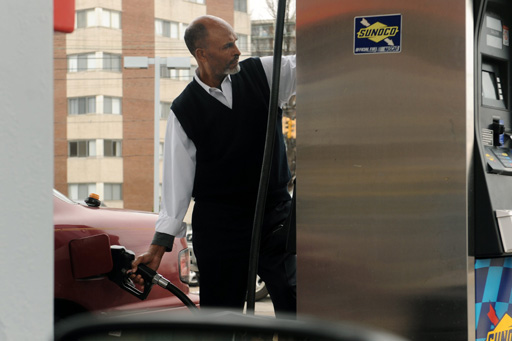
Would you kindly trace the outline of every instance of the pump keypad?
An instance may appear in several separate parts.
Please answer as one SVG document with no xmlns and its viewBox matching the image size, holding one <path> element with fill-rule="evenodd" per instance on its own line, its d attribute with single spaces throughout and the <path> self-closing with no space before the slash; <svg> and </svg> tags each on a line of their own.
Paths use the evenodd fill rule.
<svg viewBox="0 0 512 341">
<path fill-rule="evenodd" d="M 509 149 L 499 148 L 485 148 L 485 156 L 488 166 L 489 172 L 499 174 L 508 175 L 512 175 L 512 153 Z"/>
</svg>

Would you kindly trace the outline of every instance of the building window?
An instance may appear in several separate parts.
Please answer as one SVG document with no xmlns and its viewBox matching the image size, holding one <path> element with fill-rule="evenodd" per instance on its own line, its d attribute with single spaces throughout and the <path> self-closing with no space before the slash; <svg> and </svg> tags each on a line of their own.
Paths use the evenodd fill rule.
<svg viewBox="0 0 512 341">
<path fill-rule="evenodd" d="M 92 9 L 80 10 L 76 12 L 76 28 L 99 27 L 99 26 L 117 29 L 121 29 L 121 14 L 119 11 L 115 11 L 101 8 L 96 8 Z"/>
<path fill-rule="evenodd" d="M 117 71 L 120 72 L 121 70 L 121 55 L 108 53 L 103 53 L 103 70 L 113 71 Z"/>
<path fill-rule="evenodd" d="M 106 114 L 115 114 L 119 115 L 122 113 L 121 108 L 122 99 L 118 97 L 112 97 L 104 96 L 103 106 L 104 108 L 103 112 Z"/>
<path fill-rule="evenodd" d="M 79 184 L 68 184 L 68 192 L 69 198 L 75 201 L 83 201 L 92 193 L 96 192 L 96 184 L 92 183 L 83 183 Z"/>
<path fill-rule="evenodd" d="M 92 70 L 96 69 L 96 57 L 95 53 L 85 53 L 81 54 L 68 55 L 68 72 L 76 72 Z"/>
<path fill-rule="evenodd" d="M 118 54 L 104 53 L 101 62 L 97 63 L 98 58 L 95 53 L 86 53 L 80 54 L 68 55 L 68 72 L 72 72 L 89 71 L 93 70 L 100 69 L 111 71 L 121 72 L 121 55 Z"/>
<path fill-rule="evenodd" d="M 180 39 L 183 40 L 184 40 L 184 38 L 185 32 L 189 25 L 187 24 L 182 23 L 181 25 L 180 34 Z"/>
<path fill-rule="evenodd" d="M 68 155 L 71 159 L 71 157 L 87 157 L 96 156 L 96 140 L 81 140 L 79 141 L 68 141 Z"/>
<path fill-rule="evenodd" d="M 168 102 L 160 102 L 160 119 L 165 120 L 167 120 L 169 116 L 170 112 L 170 107 L 172 103 Z"/>
<path fill-rule="evenodd" d="M 160 67 L 160 77 L 163 78 L 172 78 L 171 75 L 171 69 L 167 68 L 167 66 L 163 64 L 161 64 Z"/>
<path fill-rule="evenodd" d="M 295 34 L 296 26 L 294 22 L 290 23 L 285 24 L 284 28 L 284 32 L 286 35 L 295 36 Z"/>
<path fill-rule="evenodd" d="M 169 68 L 165 65 L 160 65 L 160 77 L 162 78 L 166 78 L 176 80 L 189 81 L 190 79 L 190 69 Z"/>
<path fill-rule="evenodd" d="M 120 29 L 121 27 L 121 16 L 120 12 L 111 10 L 103 9 L 102 8 L 101 21 L 101 26 L 111 28 Z"/>
<path fill-rule="evenodd" d="M 234 0 L 234 7 L 235 11 L 238 11 L 247 13 L 247 0 Z"/>
<path fill-rule="evenodd" d="M 237 45 L 239 48 L 240 49 L 244 51 L 249 51 L 248 36 L 244 34 L 237 34 L 238 39 L 237 41 Z"/>
<path fill-rule="evenodd" d="M 266 40 L 258 40 L 257 42 L 257 46 L 256 50 L 266 51 L 268 50 L 272 50 L 273 48 L 273 41 L 269 39 L 264 39 Z"/>
<path fill-rule="evenodd" d="M 273 34 L 274 30 L 273 24 L 260 24 L 256 25 L 252 25 L 252 34 L 253 36 L 262 37 L 273 37 L 274 33 Z"/>
<path fill-rule="evenodd" d="M 104 186 L 104 200 L 106 201 L 119 200 L 123 200 L 122 191 L 122 184 L 116 183 L 105 183 Z"/>
<path fill-rule="evenodd" d="M 163 159 L 164 155 L 164 142 L 160 142 L 159 145 L 159 158 L 162 159 Z"/>
<path fill-rule="evenodd" d="M 158 19 L 156 19 L 155 22 L 155 34 L 159 36 L 166 36 L 164 35 L 168 33 L 167 32 L 170 32 L 170 28 L 168 26 L 168 22 Z M 167 34 L 171 35 L 170 34 L 170 33 Z"/>
<path fill-rule="evenodd" d="M 155 34 L 160 36 L 178 39 L 180 37 L 179 30 L 179 23 L 159 19 L 155 19 Z"/>
<path fill-rule="evenodd" d="M 90 97 L 86 97 L 68 98 L 68 114 L 71 115 L 87 114 L 92 113 L 96 113 L 96 99 L 95 95 Z"/>
<path fill-rule="evenodd" d="M 89 9 L 85 10 L 80 10 L 76 12 L 76 28 L 80 28 L 93 27 L 97 25 L 96 22 L 96 13 L 95 9 Z"/>
<path fill-rule="evenodd" d="M 104 156 L 109 157 L 121 157 L 122 155 L 122 142 L 118 140 L 104 140 Z"/>
</svg>

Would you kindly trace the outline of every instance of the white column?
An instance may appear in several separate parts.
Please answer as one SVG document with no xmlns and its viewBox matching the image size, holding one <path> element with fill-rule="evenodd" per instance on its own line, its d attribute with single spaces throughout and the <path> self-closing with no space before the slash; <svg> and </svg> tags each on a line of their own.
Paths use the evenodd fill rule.
<svg viewBox="0 0 512 341">
<path fill-rule="evenodd" d="M 0 40 L 3 44 L 0 59 L 2 74 L 0 81 L 0 104 L 2 120 L 0 127 L 0 186 L 3 198 L 0 208 L 0 268 L 3 274 L 0 283 L 0 340 L 50 340 L 53 332 L 53 203 L 52 198 L 53 176 L 53 1 L 34 1 L 3 0 L 0 15 Z"/>
</svg>

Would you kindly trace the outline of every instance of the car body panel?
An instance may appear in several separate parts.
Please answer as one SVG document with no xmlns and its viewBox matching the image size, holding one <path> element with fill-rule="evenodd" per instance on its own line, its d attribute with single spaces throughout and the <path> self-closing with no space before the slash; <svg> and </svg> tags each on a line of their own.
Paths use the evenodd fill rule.
<svg viewBox="0 0 512 341">
<path fill-rule="evenodd" d="M 102 234 L 108 235 L 111 245 L 120 245 L 133 252 L 137 255 L 146 252 L 152 240 L 157 214 L 151 213 L 101 207 L 88 207 L 71 201 L 58 193 L 54 197 L 55 270 L 55 299 L 73 303 L 88 311 L 95 312 L 111 310 L 151 309 L 160 308 L 184 308 L 184 304 L 176 297 L 167 291 L 157 286 L 153 287 L 148 297 L 143 301 L 123 290 L 105 276 L 101 276 L 85 279 L 74 279 L 70 257 L 69 244 L 71 240 Z M 198 304 L 198 296 L 189 293 L 189 286 L 179 280 L 178 253 L 188 247 L 185 238 L 176 238 L 172 251 L 165 254 L 158 270 L 160 274 L 171 282 Z"/>
</svg>

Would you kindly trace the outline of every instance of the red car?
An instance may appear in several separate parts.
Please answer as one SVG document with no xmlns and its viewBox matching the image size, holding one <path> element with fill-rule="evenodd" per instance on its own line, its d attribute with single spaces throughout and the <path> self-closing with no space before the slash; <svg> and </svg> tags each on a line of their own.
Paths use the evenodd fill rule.
<svg viewBox="0 0 512 341">
<path fill-rule="evenodd" d="M 102 207 L 91 207 L 74 202 L 55 190 L 54 193 L 55 276 L 54 307 L 55 322 L 70 316 L 86 312 L 103 312 L 111 310 L 123 310 L 178 309 L 188 309 L 176 296 L 155 285 L 145 300 L 141 300 L 120 287 L 108 278 L 106 274 L 102 274 L 81 278 L 73 267 L 71 245 L 77 245 L 77 241 L 88 240 L 87 237 L 102 235 L 101 239 L 107 240 L 107 251 L 110 256 L 110 245 L 120 245 L 137 255 L 146 251 L 153 237 L 157 214 L 149 212 L 142 212 Z M 190 294 L 188 284 L 190 258 L 186 240 L 176 238 L 172 252 L 166 253 L 158 270 L 159 273 L 191 298 L 194 304 L 198 305 L 198 295 Z M 87 265 L 89 254 L 92 263 L 95 255 L 106 252 L 92 248 L 82 255 L 82 263 Z M 100 265 L 94 263 L 90 266 Z"/>
</svg>

